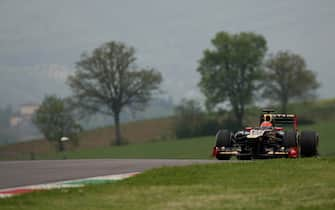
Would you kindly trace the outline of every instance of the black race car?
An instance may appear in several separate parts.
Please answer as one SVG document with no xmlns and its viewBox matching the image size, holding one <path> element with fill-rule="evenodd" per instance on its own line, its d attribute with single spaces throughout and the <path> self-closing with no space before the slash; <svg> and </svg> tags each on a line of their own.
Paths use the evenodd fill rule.
<svg viewBox="0 0 335 210">
<path fill-rule="evenodd" d="M 309 157 L 318 155 L 318 150 L 319 136 L 317 132 L 313 131 L 305 131 L 299 132 L 297 128 L 297 116 L 294 114 L 274 114 L 272 110 L 264 110 L 262 115 L 260 117 L 260 127 L 247 127 L 244 129 L 239 131 L 233 132 L 226 130 L 219 130 L 216 135 L 216 142 L 213 151 L 213 156 L 220 160 L 227 160 L 234 156 L 238 159 L 244 160 L 264 158 L 288 158 Z M 289 129 L 281 126 L 287 127 L 289 125 L 293 126 Z"/>
</svg>

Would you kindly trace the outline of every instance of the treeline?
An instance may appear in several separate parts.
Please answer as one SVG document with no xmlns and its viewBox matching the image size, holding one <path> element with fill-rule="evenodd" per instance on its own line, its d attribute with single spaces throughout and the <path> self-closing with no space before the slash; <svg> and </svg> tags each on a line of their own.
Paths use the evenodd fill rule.
<svg viewBox="0 0 335 210">
<path fill-rule="evenodd" d="M 207 113 L 215 113 L 220 108 L 225 107 L 229 107 L 234 117 L 221 121 L 217 118 L 203 112 L 199 106 L 195 106 L 197 102 L 191 101 L 182 101 L 181 105 L 176 108 L 176 137 L 183 137 L 196 136 L 200 135 L 213 134 L 212 129 L 216 129 L 220 127 L 230 128 L 235 127 L 243 127 L 246 109 L 258 101 L 265 105 L 279 105 L 281 113 L 287 113 L 287 107 L 289 102 L 310 99 L 315 97 L 315 91 L 320 85 L 316 78 L 316 74 L 311 70 L 307 68 L 307 64 L 302 56 L 287 50 L 282 50 L 278 52 L 267 54 L 267 44 L 266 40 L 262 35 L 250 32 L 244 32 L 233 34 L 226 32 L 218 32 L 212 40 L 212 48 L 204 50 L 203 57 L 199 60 L 199 64 L 197 70 L 200 74 L 201 78 L 199 85 L 201 91 L 204 95 L 206 100 L 205 105 Z"/>
<path fill-rule="evenodd" d="M 182 101 L 180 105 L 176 107 L 176 121 L 175 125 L 177 137 L 186 137 L 202 135 L 212 135 L 219 127 L 239 127 L 243 125 L 247 107 L 253 105 L 255 101 L 267 101 L 271 104 L 279 104 L 283 113 L 287 112 L 287 104 L 291 101 L 296 101 L 314 96 L 314 92 L 319 86 L 313 71 L 309 70 L 303 57 L 290 51 L 282 51 L 272 54 L 267 54 L 267 43 L 265 38 L 259 34 L 248 32 L 233 34 L 226 32 L 218 32 L 212 40 L 212 47 L 204 50 L 203 55 L 199 62 L 197 70 L 201 76 L 199 87 L 206 99 L 204 112 L 201 105 L 194 101 Z M 53 96 L 47 96 L 35 115 L 34 122 L 47 139 L 61 145 L 57 148 L 62 151 L 61 136 L 71 136 L 75 140 L 80 128 L 73 115 L 85 116 L 98 113 L 113 117 L 115 129 L 115 137 L 111 140 L 111 144 L 121 145 L 123 141 L 120 126 L 120 113 L 124 111 L 135 112 L 145 110 L 153 95 L 161 93 L 160 85 L 163 79 L 161 73 L 152 67 L 141 67 L 136 64 L 135 49 L 121 42 L 112 41 L 103 44 L 91 52 L 84 52 L 76 65 L 76 72 L 68 78 L 67 83 L 72 92 L 71 98 L 63 99 Z M 218 110 L 228 106 L 230 111 L 223 121 L 217 118 Z"/>
</svg>

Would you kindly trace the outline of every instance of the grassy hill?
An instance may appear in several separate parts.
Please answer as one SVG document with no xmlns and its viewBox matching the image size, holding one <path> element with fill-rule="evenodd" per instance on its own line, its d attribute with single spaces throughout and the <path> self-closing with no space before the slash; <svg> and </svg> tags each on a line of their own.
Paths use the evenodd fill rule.
<svg viewBox="0 0 335 210">
<path fill-rule="evenodd" d="M 206 159 L 210 158 L 211 149 L 214 143 L 214 133 L 213 136 L 187 139 L 152 142 L 147 142 L 143 144 L 132 144 L 120 147 L 111 147 L 91 149 L 85 149 L 72 152 L 67 152 L 65 155 L 68 158 L 197 158 Z M 318 132 L 320 136 L 320 142 L 319 149 L 320 155 L 325 156 L 335 155 L 335 143 L 334 139 L 335 133 L 335 99 L 328 99 L 326 100 L 322 100 L 312 103 L 291 104 L 289 108 L 292 113 L 297 113 L 300 121 L 315 122 L 311 124 L 305 124 L 299 125 L 299 130 L 314 130 Z M 261 110 L 257 109 L 258 110 L 248 110 L 248 120 L 254 123 L 258 121 L 259 114 Z M 50 155 L 40 157 L 42 158 L 51 159 L 56 158 L 60 159 L 63 158 L 65 154 L 50 154 Z"/>
<path fill-rule="evenodd" d="M 207 159 L 211 158 L 211 150 L 214 144 L 214 136 L 210 136 L 206 137 L 202 137 L 186 139 L 149 142 L 125 145 L 120 147 L 110 147 L 90 149 L 84 149 L 62 153 L 51 153 L 39 156 L 40 159 L 61 159 L 65 157 L 70 159 L 93 158 L 164 158 L 187 159 Z M 331 156 L 335 155 L 335 142 L 332 137 L 335 136 L 335 132 L 333 129 L 334 124 L 325 122 L 323 123 L 306 126 L 302 126 L 300 130 L 317 130 L 320 134 L 320 140 L 319 151 L 321 156 Z"/>
<path fill-rule="evenodd" d="M 64 189 L 37 192 L 7 199 L 0 200 L 1 210 L 18 209 L 40 209 L 51 210 L 62 209 L 67 210 L 88 209 L 92 210 L 115 209 L 121 210 L 136 209 L 172 209 L 176 210 L 187 209 L 201 210 L 214 209 L 254 209 L 260 210 L 265 209 L 282 210 L 315 210 L 319 209 L 328 210 L 335 210 L 335 158 L 307 158 L 297 160 L 283 159 L 268 161 L 236 162 L 221 163 L 202 165 L 194 165 L 183 167 L 165 167 L 151 170 L 122 181 L 103 185 L 93 185 L 82 188 Z"/>
<path fill-rule="evenodd" d="M 9 145 L 5 147 L 0 147 L 0 159 L 31 159 L 31 152 L 34 152 L 34 158 L 43 159 L 82 158 L 205 158 L 209 158 L 212 147 L 214 143 L 214 135 L 207 137 L 179 140 L 175 140 L 173 130 L 173 118 L 157 119 L 133 122 L 122 125 L 123 134 L 128 144 L 120 147 L 110 146 L 111 141 L 114 137 L 114 131 L 113 127 L 107 127 L 83 132 L 80 137 L 81 139 L 79 148 L 70 150 L 69 152 L 58 154 L 54 151 L 54 146 L 44 140 L 22 143 L 14 145 Z M 319 132 L 320 136 L 320 151 L 321 155 L 335 155 L 335 141 L 332 140 L 335 135 L 334 123 L 335 119 L 335 99 L 323 100 L 312 103 L 291 104 L 289 108 L 292 113 L 297 113 L 301 122 L 309 122 L 299 126 L 300 130 L 314 130 Z M 251 124 L 257 124 L 260 110 L 255 108 L 247 111 L 248 116 L 247 121 Z"/>
<path fill-rule="evenodd" d="M 306 122 L 313 123 L 328 121 L 335 121 L 335 99 L 322 99 L 322 100 L 302 102 L 298 103 L 293 103 L 288 105 L 288 112 L 294 114 L 298 114 L 298 120 L 300 125 Z M 246 115 L 245 120 L 247 125 L 253 124 L 257 124 L 259 117 L 260 113 L 262 112 L 262 108 L 256 107 L 251 107 L 246 110 Z M 275 106 L 272 106 L 276 112 L 280 112 L 280 108 Z"/>
<path fill-rule="evenodd" d="M 125 143 L 129 144 L 149 142 L 174 138 L 172 118 L 163 118 L 159 119 L 145 120 L 127 123 L 121 125 L 122 133 Z M 56 146 L 43 139 L 40 140 L 37 140 L 2 146 L 0 148 L 0 159 L 30 159 L 32 155 L 36 156 L 48 154 L 54 155 Z M 107 127 L 86 131 L 80 134 L 80 145 L 75 149 L 70 146 L 72 145 L 64 145 L 70 150 L 88 150 L 100 148 L 110 148 L 114 138 L 114 127 Z"/>
</svg>

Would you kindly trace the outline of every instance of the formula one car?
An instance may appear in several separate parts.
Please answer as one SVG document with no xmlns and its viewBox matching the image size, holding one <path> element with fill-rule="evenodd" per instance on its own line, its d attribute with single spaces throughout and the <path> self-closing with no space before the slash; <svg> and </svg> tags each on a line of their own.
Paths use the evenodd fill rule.
<svg viewBox="0 0 335 210">
<path fill-rule="evenodd" d="M 319 136 L 317 132 L 313 131 L 305 131 L 299 132 L 297 128 L 297 116 L 294 114 L 274 114 L 272 110 L 268 109 L 263 111 L 263 113 L 260 117 L 260 127 L 247 127 L 243 130 L 235 132 L 231 132 L 227 130 L 219 130 L 216 135 L 216 143 L 213 149 L 213 156 L 220 160 L 227 160 L 234 156 L 241 160 L 257 159 L 262 158 L 288 158 L 309 157 L 318 155 L 318 148 Z M 290 126 L 294 128 L 288 129 L 280 126 Z"/>
</svg>

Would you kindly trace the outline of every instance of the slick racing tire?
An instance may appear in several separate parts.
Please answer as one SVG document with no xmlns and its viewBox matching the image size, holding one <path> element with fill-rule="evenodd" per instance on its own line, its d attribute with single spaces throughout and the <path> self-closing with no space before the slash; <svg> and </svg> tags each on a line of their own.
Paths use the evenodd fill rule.
<svg viewBox="0 0 335 210">
<path fill-rule="evenodd" d="M 300 137 L 300 144 L 301 156 L 306 157 L 310 157 L 319 155 L 318 154 L 317 148 L 318 150 L 319 137 L 317 133 L 313 131 L 302 131 Z"/>
<path fill-rule="evenodd" d="M 218 148 L 225 147 L 231 147 L 232 145 L 231 133 L 227 130 L 219 130 L 217 134 L 216 135 L 216 147 L 220 147 Z M 225 155 L 217 154 L 216 157 L 219 160 L 229 160 L 231 157 L 231 155 Z"/>
<path fill-rule="evenodd" d="M 298 145 L 297 140 L 297 135 L 295 131 L 286 131 L 283 137 L 283 146 L 288 148 L 295 147 Z"/>
</svg>

